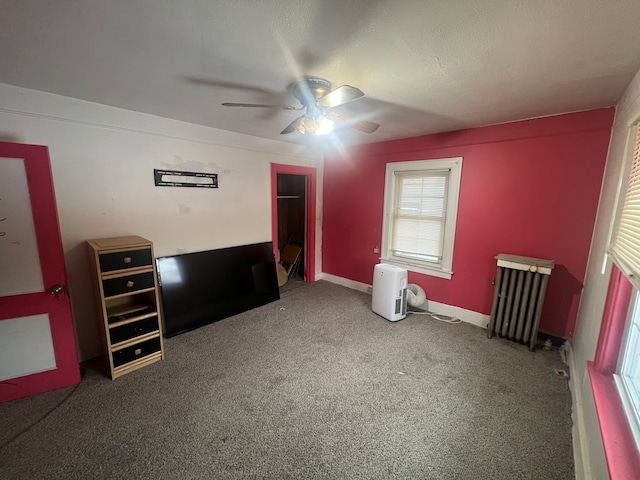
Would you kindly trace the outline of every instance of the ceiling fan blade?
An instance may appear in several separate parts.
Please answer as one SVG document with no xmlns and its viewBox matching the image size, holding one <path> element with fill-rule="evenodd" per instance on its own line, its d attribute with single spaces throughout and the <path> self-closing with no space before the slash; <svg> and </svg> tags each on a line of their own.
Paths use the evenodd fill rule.
<svg viewBox="0 0 640 480">
<path fill-rule="evenodd" d="M 304 114 L 303 116 L 298 117 L 285 128 L 281 133 L 282 134 L 286 134 L 293 133 L 297 128 L 298 123 L 304 118 Z"/>
<path fill-rule="evenodd" d="M 350 115 L 344 113 L 336 112 L 328 112 L 326 114 L 331 121 L 338 122 L 346 124 L 345 125 L 368 134 L 372 133 L 378 130 L 380 125 L 374 122 L 369 121 L 365 120 L 360 120 Z"/>
<path fill-rule="evenodd" d="M 348 123 L 350 127 L 363 132 L 369 134 L 373 133 L 379 129 L 380 125 L 376 123 L 364 120 L 356 120 L 352 123 Z"/>
<path fill-rule="evenodd" d="M 268 108 L 288 110 L 302 110 L 304 107 L 297 108 L 292 106 L 273 105 L 263 104 L 259 104 L 237 103 L 228 102 L 226 103 L 222 103 L 221 105 L 229 107 L 239 107 L 262 108 Z"/>
<path fill-rule="evenodd" d="M 277 95 L 277 92 L 262 87 L 220 80 L 212 78 L 198 77 L 192 76 L 188 76 L 184 78 L 189 82 L 198 85 L 226 88 L 259 93 L 269 95 Z"/>
<path fill-rule="evenodd" d="M 365 94 L 357 88 L 347 85 L 342 85 L 317 100 L 317 106 L 325 108 L 330 108 L 341 105 L 361 97 Z"/>
</svg>

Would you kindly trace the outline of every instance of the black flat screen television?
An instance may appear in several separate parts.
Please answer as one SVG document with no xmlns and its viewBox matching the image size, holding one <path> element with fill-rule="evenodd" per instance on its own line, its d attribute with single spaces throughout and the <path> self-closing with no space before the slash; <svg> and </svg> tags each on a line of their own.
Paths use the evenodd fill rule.
<svg viewBox="0 0 640 480">
<path fill-rule="evenodd" d="M 231 316 L 280 299 L 272 241 L 255 244 L 156 258 L 162 304 L 165 336 L 170 337 Z"/>
</svg>

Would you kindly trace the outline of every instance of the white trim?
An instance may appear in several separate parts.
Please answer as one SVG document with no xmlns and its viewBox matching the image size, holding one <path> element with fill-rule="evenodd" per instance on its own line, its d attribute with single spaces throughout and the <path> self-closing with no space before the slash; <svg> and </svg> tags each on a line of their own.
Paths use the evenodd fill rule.
<svg viewBox="0 0 640 480">
<path fill-rule="evenodd" d="M 640 337 L 634 336 L 634 329 L 640 329 L 640 294 L 637 290 L 633 292 L 627 317 L 625 324 L 625 330 L 618 360 L 616 372 L 613 376 L 622 402 L 624 411 L 627 417 L 630 428 L 638 449 L 640 450 L 640 417 L 638 413 L 640 408 L 639 399 L 640 393 L 633 384 L 636 378 L 631 378 L 628 373 L 636 371 L 639 361 L 637 353 L 632 345 L 636 345 L 640 341 Z M 636 284 L 638 279 L 634 274 L 630 279 L 638 289 Z"/>
<path fill-rule="evenodd" d="M 289 150 L 292 145 L 279 140 L 268 140 L 251 135 L 228 131 L 192 123 L 116 107 L 7 84 L 0 83 L 0 96 L 5 93 L 12 108 L 5 106 L 0 107 L 0 113 L 21 116 L 121 132 L 130 133 L 216 146 L 268 155 L 275 155 L 308 162 L 310 160 L 316 161 L 315 157 L 301 155 L 287 151 L 278 151 L 284 148 Z M 139 124 L 138 117 L 145 120 L 145 128 L 133 126 Z M 247 142 L 242 142 L 243 138 L 260 142 L 254 146 Z M 185 126 L 192 129 L 188 136 L 183 134 Z M 215 131 L 224 135 L 224 139 L 219 139 Z M 105 119 L 99 122 L 92 119 L 95 118 Z M 199 134 L 193 133 L 195 129 L 199 129 Z M 228 136 L 237 137 L 231 140 Z M 72 116 L 69 112 L 76 112 Z M 117 115 L 117 120 L 112 116 Z"/>
<path fill-rule="evenodd" d="M 454 316 L 464 322 L 486 329 L 489 323 L 490 316 L 466 309 L 437 302 L 431 300 L 427 300 L 428 310 L 434 313 L 449 316 Z M 321 273 L 315 277 L 318 280 L 323 280 L 366 293 L 371 294 L 372 286 L 367 284 L 340 277 L 326 273 Z"/>
<path fill-rule="evenodd" d="M 584 416 L 582 396 L 578 377 L 574 350 L 571 341 L 568 341 L 567 361 L 570 373 L 569 382 L 569 386 L 572 398 L 572 418 L 573 422 L 572 431 L 575 475 L 575 479 L 593 480 L 589 466 L 590 465 L 588 448 L 584 436 L 586 430 L 584 420 Z M 585 368 L 585 375 L 589 375 L 588 374 Z"/>
<path fill-rule="evenodd" d="M 468 323 L 484 329 L 488 327 L 490 319 L 490 315 L 486 315 L 481 313 L 465 309 L 461 307 L 454 306 L 437 302 L 431 300 L 427 300 L 427 308 L 425 309 L 437 314 L 444 315 L 457 318 L 466 323 Z"/>
<path fill-rule="evenodd" d="M 417 265 L 408 261 L 407 262 L 399 261 L 394 259 L 390 259 L 380 258 L 381 263 L 389 264 L 404 268 L 410 271 L 424 274 L 446 279 L 450 279 L 454 272 L 449 272 L 441 270 L 435 269 L 430 269 L 425 267 L 421 265 Z"/>
<path fill-rule="evenodd" d="M 316 275 L 316 280 L 325 280 L 332 283 L 344 286 L 351 289 L 360 291 L 366 293 L 371 293 L 372 285 L 367 284 L 355 281 L 323 272 Z"/>
<path fill-rule="evenodd" d="M 133 133 L 175 140 L 187 141 L 195 143 L 224 147 L 230 149 L 254 152 L 262 154 L 273 155 L 288 157 L 298 159 L 307 160 L 310 158 L 296 155 L 244 147 L 228 143 L 192 137 L 186 137 L 178 135 L 162 133 L 151 129 L 145 130 L 137 128 L 114 125 L 103 123 L 76 119 L 59 116 L 27 112 L 0 107 L 0 113 L 24 116 L 85 126 L 98 128 L 120 132 Z M 181 122 L 187 124 L 202 128 L 202 125 L 192 124 L 188 122 Z M 139 113 L 142 115 L 151 115 L 149 114 Z M 164 117 L 158 117 L 156 118 L 167 119 Z M 204 127 L 213 129 L 215 127 Z"/>
<path fill-rule="evenodd" d="M 613 376 L 626 414 L 629 421 L 629 425 L 636 443 L 637 448 L 640 450 L 640 423 L 638 422 L 635 407 L 627 381 L 621 374 L 614 374 Z"/>
</svg>

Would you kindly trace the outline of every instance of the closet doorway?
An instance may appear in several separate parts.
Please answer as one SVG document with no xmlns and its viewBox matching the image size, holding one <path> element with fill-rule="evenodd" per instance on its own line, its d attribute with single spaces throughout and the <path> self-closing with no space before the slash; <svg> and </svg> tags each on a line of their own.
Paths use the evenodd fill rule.
<svg viewBox="0 0 640 480">
<path fill-rule="evenodd" d="M 301 167 L 288 165 L 272 164 L 272 235 L 276 260 L 279 261 L 284 248 L 288 245 L 302 248 L 301 253 L 296 266 L 291 270 L 290 278 L 311 282 L 315 281 L 315 245 L 316 191 L 316 169 L 308 167 Z"/>
</svg>

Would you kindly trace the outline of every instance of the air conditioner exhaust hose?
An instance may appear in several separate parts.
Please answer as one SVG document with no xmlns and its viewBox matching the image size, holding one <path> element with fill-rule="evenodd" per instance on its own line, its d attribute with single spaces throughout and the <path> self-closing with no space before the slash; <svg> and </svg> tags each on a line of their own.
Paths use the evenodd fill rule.
<svg viewBox="0 0 640 480">
<path fill-rule="evenodd" d="M 407 302 L 409 306 L 417 308 L 423 305 L 426 301 L 426 296 L 425 292 L 419 285 L 413 284 L 407 284 Z"/>
</svg>

